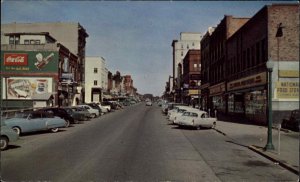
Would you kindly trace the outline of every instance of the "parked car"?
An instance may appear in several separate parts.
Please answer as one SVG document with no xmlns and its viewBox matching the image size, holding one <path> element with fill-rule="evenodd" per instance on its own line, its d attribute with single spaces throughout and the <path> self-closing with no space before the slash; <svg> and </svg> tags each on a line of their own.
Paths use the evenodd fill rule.
<svg viewBox="0 0 300 182">
<path fill-rule="evenodd" d="M 86 116 L 85 113 L 83 113 L 79 111 L 77 111 L 77 109 L 73 107 L 65 107 L 62 109 L 65 109 L 70 116 L 74 119 L 74 123 L 77 124 L 80 122 L 78 121 L 82 121 L 86 120 Z"/>
<path fill-rule="evenodd" d="M 99 115 L 102 115 L 103 113 L 99 105 L 95 103 L 86 103 L 86 105 L 88 105 L 94 109 L 98 110 L 99 111 Z"/>
<path fill-rule="evenodd" d="M 282 127 L 282 128 L 289 129 L 293 131 L 299 131 L 300 119 L 300 110 L 293 110 L 291 113 L 290 118 L 286 119 L 283 119 L 282 124 L 281 123 Z"/>
<path fill-rule="evenodd" d="M 216 124 L 216 118 L 211 118 L 209 117 L 207 112 L 203 111 L 199 111 L 193 110 L 195 111 L 186 111 L 181 115 L 183 116 L 178 117 L 178 121 L 177 122 L 179 126 L 185 126 L 197 128 L 197 129 L 202 127 L 213 128 Z"/>
<path fill-rule="evenodd" d="M 170 116 L 169 115 L 169 120 L 173 122 L 173 124 L 178 124 L 178 119 L 181 115 L 182 116 L 183 113 L 187 111 L 199 111 L 198 109 L 190 107 L 184 106 L 179 106 L 177 110 L 177 112 L 172 112 Z"/>
<path fill-rule="evenodd" d="M 99 103 L 96 104 L 100 107 L 102 113 L 106 114 L 107 113 L 109 112 L 109 109 L 106 107 L 102 105 L 101 105 L 100 101 Z"/>
<path fill-rule="evenodd" d="M 1 151 L 6 150 L 8 147 L 10 142 L 13 142 L 18 140 L 19 139 L 19 135 L 12 129 L 5 124 L 5 122 L 1 122 L 1 132 L 0 143 L 0 147 Z"/>
<path fill-rule="evenodd" d="M 4 121 L 7 126 L 11 128 L 19 135 L 23 133 L 38 131 L 45 130 L 49 130 L 52 132 L 56 132 L 61 128 L 66 126 L 66 121 L 60 117 L 56 117 L 52 114 L 47 112 L 41 111 L 33 111 L 33 112 L 18 114 L 15 118 L 11 118 Z"/>
<path fill-rule="evenodd" d="M 109 102 L 105 101 L 101 103 L 101 106 L 107 109 L 109 113 L 111 110 L 111 106 Z"/>
<path fill-rule="evenodd" d="M 81 113 L 85 116 L 85 120 L 87 120 L 92 117 L 90 112 L 85 108 L 84 107 L 72 106 L 71 108 L 77 112 Z"/>
<path fill-rule="evenodd" d="M 79 107 L 87 109 L 87 110 L 90 114 L 91 119 L 92 118 L 95 118 L 99 116 L 100 115 L 99 110 L 95 109 L 94 110 L 91 106 L 84 104 L 80 105 L 77 105 L 77 107 Z"/>
<path fill-rule="evenodd" d="M 66 126 L 64 127 L 69 127 L 71 123 L 74 124 L 76 124 L 77 123 L 72 116 L 68 113 L 67 112 L 65 109 L 61 108 L 53 107 L 49 107 L 51 108 L 44 108 L 37 110 L 39 111 L 43 111 L 53 114 L 55 116 L 57 116 L 65 120 L 66 122 Z"/>
<path fill-rule="evenodd" d="M 152 102 L 151 101 L 147 101 L 146 104 L 146 106 L 152 106 Z"/>
</svg>

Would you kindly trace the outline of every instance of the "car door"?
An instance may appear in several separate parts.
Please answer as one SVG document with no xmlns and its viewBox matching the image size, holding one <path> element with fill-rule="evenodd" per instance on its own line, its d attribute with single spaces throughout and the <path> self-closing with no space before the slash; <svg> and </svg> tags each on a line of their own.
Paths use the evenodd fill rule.
<svg viewBox="0 0 300 182">
<path fill-rule="evenodd" d="M 32 132 L 33 131 L 37 131 L 41 130 L 45 128 L 45 120 L 43 120 L 42 115 L 41 113 L 32 113 L 30 117 L 28 118 L 28 122 L 29 122 L 28 126 L 30 126 Z"/>
</svg>

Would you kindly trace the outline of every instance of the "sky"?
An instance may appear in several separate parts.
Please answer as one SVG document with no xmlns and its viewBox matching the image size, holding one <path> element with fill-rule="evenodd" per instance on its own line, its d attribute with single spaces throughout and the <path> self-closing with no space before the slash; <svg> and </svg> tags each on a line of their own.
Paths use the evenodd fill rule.
<svg viewBox="0 0 300 182">
<path fill-rule="evenodd" d="M 21 23 L 48 22 L 79 22 L 86 30 L 89 35 L 87 39 L 86 52 L 86 56 L 97 56 L 105 58 L 107 67 L 113 74 L 120 70 L 121 75 L 131 75 L 135 86 L 140 94 L 150 93 L 156 96 L 161 96 L 165 90 L 165 86 L 169 76 L 172 75 L 172 48 L 171 44 L 173 40 L 178 40 L 181 32 L 198 32 L 205 34 L 208 28 L 217 26 L 225 15 L 231 15 L 235 17 L 252 17 L 256 13 L 265 5 L 274 3 L 271 1 L 164 1 L 45 1 L 11 1 L 1 0 L 1 24 L 14 22 Z"/>
</svg>

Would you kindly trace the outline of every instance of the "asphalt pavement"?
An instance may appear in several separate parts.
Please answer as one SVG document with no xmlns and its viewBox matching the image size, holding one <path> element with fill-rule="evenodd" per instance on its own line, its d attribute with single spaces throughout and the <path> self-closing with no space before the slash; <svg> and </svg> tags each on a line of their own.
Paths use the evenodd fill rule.
<svg viewBox="0 0 300 182">
<path fill-rule="evenodd" d="M 25 135 L 7 150 L 1 153 L 1 176 L 3 181 L 75 181 L 179 181 L 293 181 L 297 180 L 297 175 L 276 164 L 257 153 L 242 145 L 233 141 L 225 135 L 211 129 L 205 130 L 182 129 L 170 124 L 157 105 L 147 106 L 143 103 L 139 103 L 86 122 L 64 129 L 57 133 L 39 132 Z M 217 128 L 222 126 L 218 124 Z"/>
</svg>

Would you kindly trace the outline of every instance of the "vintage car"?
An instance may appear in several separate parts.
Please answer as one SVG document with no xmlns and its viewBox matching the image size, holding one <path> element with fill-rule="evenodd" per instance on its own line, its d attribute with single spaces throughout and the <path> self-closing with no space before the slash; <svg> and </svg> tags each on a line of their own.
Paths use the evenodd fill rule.
<svg viewBox="0 0 300 182">
<path fill-rule="evenodd" d="M 146 104 L 146 106 L 152 106 L 152 102 L 151 101 L 147 101 Z"/>
<path fill-rule="evenodd" d="M 181 115 L 182 116 L 183 113 L 187 111 L 200 111 L 200 110 L 195 108 L 184 106 L 182 106 L 178 108 L 177 111 L 178 112 L 172 112 L 169 118 L 169 120 L 173 122 L 173 124 L 178 124 L 177 121 L 178 123 L 178 119 Z"/>
<path fill-rule="evenodd" d="M 18 140 L 19 139 L 19 135 L 13 130 L 9 127 L 3 122 L 1 122 L 1 132 L 0 143 L 0 147 L 1 151 L 4 150 L 6 150 L 8 147 L 10 142 L 13 142 Z"/>
<path fill-rule="evenodd" d="M 51 114 L 47 112 L 35 111 L 28 113 L 23 113 L 18 115 L 14 118 L 12 118 L 5 120 L 4 121 L 7 126 L 11 128 L 19 135 L 23 133 L 38 131 L 45 130 L 49 130 L 52 132 L 57 132 L 60 128 L 65 127 L 66 123 L 66 121 L 65 120 L 58 117 L 56 117 Z"/>
<path fill-rule="evenodd" d="M 216 123 L 216 118 L 211 118 L 209 117 L 207 112 L 199 110 L 198 111 L 194 110 L 187 110 L 189 111 L 185 111 L 182 115 L 177 118 L 177 122 L 179 126 L 183 126 L 192 127 L 198 129 L 202 128 L 203 127 L 211 128 L 215 127 Z"/>
<path fill-rule="evenodd" d="M 65 127 L 69 127 L 71 123 L 73 124 L 77 124 L 73 117 L 68 113 L 67 112 L 65 109 L 56 107 L 51 107 L 47 108 L 44 108 L 37 110 L 43 112 L 47 112 L 54 115 L 55 116 L 59 117 L 65 120 L 67 124 L 66 125 Z"/>
<path fill-rule="evenodd" d="M 77 111 L 77 109 L 73 107 L 65 107 L 62 109 L 66 110 L 67 113 L 74 119 L 74 123 L 77 124 L 80 122 L 78 121 L 82 121 L 87 120 L 87 118 L 86 114 L 80 111 Z"/>
<path fill-rule="evenodd" d="M 281 123 L 282 127 L 282 128 L 289 129 L 295 131 L 299 131 L 300 119 L 300 111 L 299 109 L 297 110 L 293 110 L 291 113 L 290 118 L 286 119 L 283 119 L 282 124 Z"/>
<path fill-rule="evenodd" d="M 87 110 L 90 114 L 91 118 L 95 118 L 99 116 L 100 116 L 99 110 L 95 109 L 90 106 L 86 104 L 81 104 L 83 105 L 77 105 L 77 107 L 83 108 Z"/>
</svg>

